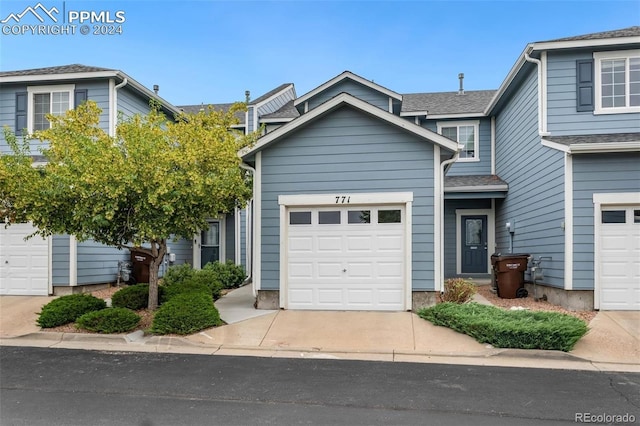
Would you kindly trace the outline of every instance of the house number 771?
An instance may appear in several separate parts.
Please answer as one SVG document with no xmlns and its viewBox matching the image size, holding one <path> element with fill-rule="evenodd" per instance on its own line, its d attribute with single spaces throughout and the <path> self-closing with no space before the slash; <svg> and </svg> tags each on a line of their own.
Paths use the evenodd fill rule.
<svg viewBox="0 0 640 426">
<path fill-rule="evenodd" d="M 341 204 L 350 203 L 350 196 L 336 196 L 336 204 Z"/>
</svg>

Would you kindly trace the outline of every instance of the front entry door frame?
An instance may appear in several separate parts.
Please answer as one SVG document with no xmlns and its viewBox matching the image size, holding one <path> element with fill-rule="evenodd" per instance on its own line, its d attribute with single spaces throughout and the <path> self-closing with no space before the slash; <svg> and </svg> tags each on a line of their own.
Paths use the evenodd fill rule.
<svg viewBox="0 0 640 426">
<path fill-rule="evenodd" d="M 461 245 L 462 237 L 462 216 L 486 216 L 487 232 L 487 258 L 486 271 L 482 272 L 487 274 L 490 273 L 491 267 L 490 256 L 495 250 L 495 217 L 493 210 L 489 209 L 456 209 L 456 271 L 457 275 L 462 275 L 462 249 Z"/>
<path fill-rule="evenodd" d="M 211 223 L 219 223 L 219 261 L 223 263 L 225 258 L 226 260 L 225 247 L 226 236 L 225 234 L 226 226 L 225 222 L 225 218 L 226 217 L 222 216 L 216 219 L 209 219 L 208 222 Z M 192 252 L 193 266 L 192 264 L 193 269 L 201 269 L 202 249 L 202 244 L 201 233 L 197 233 L 193 238 Z"/>
</svg>

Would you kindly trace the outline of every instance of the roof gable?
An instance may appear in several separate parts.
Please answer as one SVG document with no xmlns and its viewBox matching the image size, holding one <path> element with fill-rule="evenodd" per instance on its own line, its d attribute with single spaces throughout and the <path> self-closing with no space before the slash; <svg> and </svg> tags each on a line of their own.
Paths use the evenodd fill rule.
<svg viewBox="0 0 640 426">
<path fill-rule="evenodd" d="M 242 157 L 246 157 L 265 148 L 309 123 L 318 119 L 332 111 L 347 105 L 381 120 L 402 130 L 413 134 L 420 138 L 429 141 L 453 152 L 457 150 L 457 143 L 443 136 L 422 127 L 418 126 L 407 120 L 390 113 L 346 93 L 342 93 L 319 106 L 260 138 L 254 146 L 245 148 L 238 153 Z"/>
<path fill-rule="evenodd" d="M 399 94 L 373 82 L 365 79 L 349 71 L 344 71 L 344 72 L 335 77 L 302 96 L 298 98 L 294 101 L 294 106 L 297 107 L 312 98 L 329 88 L 348 79 L 370 88 L 383 94 L 399 101 L 402 101 L 402 95 Z"/>
</svg>

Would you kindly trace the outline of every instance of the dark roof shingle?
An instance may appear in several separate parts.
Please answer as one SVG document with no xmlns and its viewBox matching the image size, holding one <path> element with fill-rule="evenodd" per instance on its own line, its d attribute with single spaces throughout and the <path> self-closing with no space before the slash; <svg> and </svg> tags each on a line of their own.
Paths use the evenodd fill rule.
<svg viewBox="0 0 640 426">
<path fill-rule="evenodd" d="M 596 143 L 601 144 L 627 142 L 636 142 L 640 141 L 640 133 L 619 133 L 615 134 L 602 134 L 580 135 L 556 136 L 547 136 L 543 139 L 553 142 L 568 146 L 575 144 L 594 144 Z"/>
<path fill-rule="evenodd" d="M 117 71 L 113 69 L 77 64 L 68 65 L 49 67 L 32 69 L 11 71 L 4 71 L 0 72 L 0 77 L 19 76 L 46 75 L 93 72 L 110 71 Z"/>
<path fill-rule="evenodd" d="M 485 188 L 494 187 L 498 186 L 504 188 L 505 191 L 509 185 L 496 175 L 466 175 L 464 176 L 445 176 L 444 181 L 445 190 L 453 190 L 463 188 L 474 188 L 478 190 Z"/>
<path fill-rule="evenodd" d="M 279 109 L 271 113 L 263 115 L 261 118 L 268 119 L 291 119 L 299 117 L 300 113 L 294 106 L 294 100 L 291 100 L 284 105 Z"/>
<path fill-rule="evenodd" d="M 408 94 L 403 94 L 402 113 L 421 112 L 428 111 L 428 115 L 443 115 L 454 114 L 483 113 L 485 109 L 489 104 L 496 92 L 495 90 L 483 90 L 479 91 L 465 91 L 463 95 L 455 92 L 418 93 Z"/>
<path fill-rule="evenodd" d="M 576 41 L 585 40 L 593 40 L 611 38 L 631 37 L 636 36 L 640 36 L 640 26 L 633 26 L 631 27 L 615 30 L 593 33 L 569 37 L 555 39 L 551 40 L 541 41 L 541 43 L 546 42 Z"/>
<path fill-rule="evenodd" d="M 196 114 L 201 111 L 204 111 L 207 107 L 211 106 L 214 110 L 226 112 L 236 103 L 223 103 L 221 104 L 207 104 L 189 105 L 177 106 L 177 108 L 188 114 Z M 245 124 L 245 111 L 237 111 L 234 115 L 239 121 L 240 126 Z"/>
<path fill-rule="evenodd" d="M 253 100 L 249 101 L 248 105 L 254 105 L 262 101 L 267 99 L 282 90 L 291 85 L 293 84 L 291 83 L 284 83 L 259 97 Z"/>
</svg>

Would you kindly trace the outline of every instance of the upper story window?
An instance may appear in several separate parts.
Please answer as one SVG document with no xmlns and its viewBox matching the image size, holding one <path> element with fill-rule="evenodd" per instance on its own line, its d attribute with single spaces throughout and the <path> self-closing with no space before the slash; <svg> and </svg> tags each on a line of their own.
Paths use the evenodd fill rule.
<svg viewBox="0 0 640 426">
<path fill-rule="evenodd" d="M 457 142 L 462 146 L 461 149 L 458 161 L 479 161 L 479 143 L 478 141 L 479 121 L 466 121 L 464 122 L 438 122 L 437 127 L 438 133 L 448 138 Z"/>
<path fill-rule="evenodd" d="M 595 114 L 640 112 L 640 49 L 631 51 L 607 52 L 594 52 L 595 68 Z"/>
<path fill-rule="evenodd" d="M 74 85 L 57 85 L 55 86 L 32 86 L 27 88 L 27 129 L 31 132 L 48 129 L 51 123 L 46 119 L 47 114 L 62 115 L 68 110 L 73 108 L 74 96 Z"/>
</svg>

